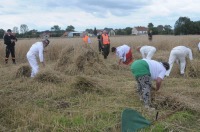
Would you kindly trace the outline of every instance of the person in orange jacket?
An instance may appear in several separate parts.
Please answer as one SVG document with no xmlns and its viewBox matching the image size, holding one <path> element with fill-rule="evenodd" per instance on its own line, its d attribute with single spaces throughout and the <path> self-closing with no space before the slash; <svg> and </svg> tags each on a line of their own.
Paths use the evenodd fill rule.
<svg viewBox="0 0 200 132">
<path fill-rule="evenodd" d="M 83 32 L 82 38 L 84 43 L 87 44 L 91 44 L 91 40 L 87 34 L 86 32 Z"/>
<path fill-rule="evenodd" d="M 104 59 L 107 59 L 108 54 L 109 56 L 110 48 L 110 39 L 106 30 L 104 30 L 101 38 L 102 45 L 103 51 Z"/>
</svg>

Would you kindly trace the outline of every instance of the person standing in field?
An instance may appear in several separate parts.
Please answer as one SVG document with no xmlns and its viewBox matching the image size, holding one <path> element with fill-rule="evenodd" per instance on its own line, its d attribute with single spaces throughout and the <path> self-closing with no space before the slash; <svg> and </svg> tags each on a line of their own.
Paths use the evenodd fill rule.
<svg viewBox="0 0 200 132">
<path fill-rule="evenodd" d="M 149 41 L 152 41 L 153 37 L 152 30 L 149 30 L 148 33 L 148 37 Z"/>
<path fill-rule="evenodd" d="M 125 45 L 120 46 L 116 48 L 117 47 L 113 47 L 112 46 L 111 51 L 117 54 L 115 55 L 119 57 L 119 61 L 118 64 L 120 65 L 122 63 L 126 65 L 128 65 L 132 62 L 133 62 L 132 50 L 131 49 L 128 45 L 124 44 Z"/>
<path fill-rule="evenodd" d="M 146 46 L 141 46 L 137 47 L 137 51 L 141 53 L 142 54 L 142 58 L 145 59 L 145 58 L 151 60 L 151 59 L 155 53 L 156 52 L 156 48 L 152 46 L 150 46 L 144 45 Z"/>
<path fill-rule="evenodd" d="M 169 75 L 173 66 L 173 64 L 175 61 L 179 64 L 180 68 L 180 74 L 183 75 L 184 75 L 184 73 L 186 65 L 186 57 L 188 56 L 190 60 L 193 60 L 192 50 L 189 48 L 185 46 L 179 46 L 175 47 L 171 50 L 169 58 L 170 69 L 166 72 L 166 76 L 170 76 Z"/>
<path fill-rule="evenodd" d="M 97 36 L 98 42 L 99 55 L 100 53 L 101 55 L 102 49 L 102 43 L 101 42 L 102 32 L 101 30 Z"/>
<path fill-rule="evenodd" d="M 166 71 L 169 69 L 169 63 L 165 62 L 160 62 L 153 60 L 143 59 L 139 59 L 141 60 L 135 60 L 131 65 L 131 69 L 132 73 L 136 80 L 138 85 L 138 90 L 140 97 L 140 99 L 144 101 L 145 108 L 150 108 L 151 98 L 151 93 L 152 81 L 153 79 L 156 83 L 156 89 L 154 90 L 158 91 L 160 89 L 161 85 L 162 82 L 165 76 Z"/>
<path fill-rule="evenodd" d="M 198 44 L 198 49 L 200 53 L 200 41 Z"/>
<path fill-rule="evenodd" d="M 108 54 L 109 56 L 110 48 L 110 39 L 106 30 L 104 30 L 102 36 L 101 35 L 101 40 L 103 51 L 104 60 L 105 59 L 107 59 Z"/>
<path fill-rule="evenodd" d="M 88 33 L 84 32 L 83 33 L 82 37 L 83 41 L 86 45 L 91 44 L 91 40 L 87 34 Z"/>
<path fill-rule="evenodd" d="M 46 39 L 41 42 L 37 42 L 33 44 L 27 53 L 27 56 L 26 54 L 29 63 L 32 69 L 31 76 L 32 77 L 33 77 L 38 73 L 39 67 L 37 62 L 37 58 L 36 57 L 38 56 L 41 63 L 42 63 L 43 67 L 45 67 L 44 57 L 43 52 L 44 54 L 44 48 L 48 46 L 50 42 L 48 39 Z"/>
<path fill-rule="evenodd" d="M 6 34 L 5 34 L 3 38 L 4 38 L 4 43 L 6 46 L 6 51 L 5 62 L 7 65 L 8 62 L 9 56 L 11 53 L 13 64 L 16 64 L 15 57 L 15 42 L 17 42 L 17 38 L 13 35 L 12 36 L 12 32 L 11 29 L 8 29 Z"/>
</svg>

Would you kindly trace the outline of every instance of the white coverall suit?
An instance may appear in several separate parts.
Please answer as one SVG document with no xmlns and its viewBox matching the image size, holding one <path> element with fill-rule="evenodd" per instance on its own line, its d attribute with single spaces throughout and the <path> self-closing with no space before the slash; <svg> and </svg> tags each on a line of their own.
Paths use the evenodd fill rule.
<svg viewBox="0 0 200 132">
<path fill-rule="evenodd" d="M 192 52 L 191 49 L 184 46 L 176 46 L 178 47 L 174 47 L 171 51 L 168 63 L 170 64 L 170 69 L 166 72 L 166 76 L 170 76 L 169 75 L 173 66 L 173 64 L 175 61 L 179 62 L 180 68 L 180 73 L 183 74 L 184 74 L 184 72 L 186 64 L 186 57 L 189 56 L 189 59 L 192 60 L 193 60 Z"/>
<path fill-rule="evenodd" d="M 200 41 L 198 44 L 198 49 L 200 52 Z"/>
<path fill-rule="evenodd" d="M 140 52 L 142 55 L 143 60 L 144 59 L 148 59 L 151 60 L 151 59 L 155 53 L 156 52 L 156 48 L 152 46 L 143 46 L 140 48 Z"/>
<path fill-rule="evenodd" d="M 126 54 L 130 51 L 130 47 L 129 46 L 124 44 L 125 45 L 120 46 L 116 48 L 116 54 L 124 63 L 126 60 Z"/>
<path fill-rule="evenodd" d="M 38 72 L 39 68 L 36 57 L 39 57 L 40 62 L 43 62 L 44 60 L 43 54 L 44 48 L 43 43 L 41 42 L 37 42 L 33 44 L 27 53 L 27 58 L 32 69 L 31 76 L 32 77 L 34 77 Z"/>
</svg>

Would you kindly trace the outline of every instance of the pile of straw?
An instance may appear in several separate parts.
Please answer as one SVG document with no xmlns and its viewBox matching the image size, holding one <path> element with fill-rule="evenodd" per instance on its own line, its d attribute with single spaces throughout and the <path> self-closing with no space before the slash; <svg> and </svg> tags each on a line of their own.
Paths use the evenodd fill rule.
<svg viewBox="0 0 200 132">
<path fill-rule="evenodd" d="M 77 76 L 74 83 L 71 85 L 73 89 L 73 92 L 76 93 L 82 93 L 80 94 L 87 93 L 92 93 L 103 94 L 103 90 L 102 86 L 100 86 L 98 82 L 95 80 L 87 77 L 83 77 Z"/>
<path fill-rule="evenodd" d="M 123 70 L 126 71 L 130 71 L 130 67 L 123 64 L 120 65 L 116 64 L 111 64 L 109 67 L 113 70 L 121 70 L 119 71 Z"/>
<path fill-rule="evenodd" d="M 200 62 L 197 60 L 193 60 L 191 61 L 187 60 L 186 67 L 185 75 L 188 77 L 197 78 L 199 78 L 200 76 Z"/>
<path fill-rule="evenodd" d="M 49 70 L 45 70 L 47 71 L 42 71 L 35 75 L 37 76 L 34 77 L 34 81 L 35 80 L 39 82 L 43 82 L 41 83 L 45 82 L 48 82 L 56 84 L 61 83 L 63 81 L 63 77 L 56 72 L 51 70 L 52 71 Z"/>
<path fill-rule="evenodd" d="M 19 67 L 16 73 L 16 78 L 25 77 L 30 77 L 31 75 L 31 67 L 27 64 L 26 64 L 19 66 Z"/>
<path fill-rule="evenodd" d="M 72 75 L 76 75 L 81 73 L 89 75 L 100 74 L 104 74 L 108 73 L 108 70 L 106 66 L 100 58 L 97 52 L 96 52 L 92 49 L 89 47 L 76 46 L 78 45 L 69 47 L 70 46 L 63 50 L 59 59 L 57 63 L 56 62 L 55 70 L 57 70 L 66 74 Z"/>
</svg>

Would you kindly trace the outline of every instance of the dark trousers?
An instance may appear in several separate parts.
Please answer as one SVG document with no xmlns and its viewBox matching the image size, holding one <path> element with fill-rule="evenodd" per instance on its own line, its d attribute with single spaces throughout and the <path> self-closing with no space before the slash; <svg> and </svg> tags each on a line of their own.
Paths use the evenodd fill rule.
<svg viewBox="0 0 200 132">
<path fill-rule="evenodd" d="M 103 45 L 104 47 L 103 46 L 103 51 L 104 59 L 106 59 L 109 54 L 110 50 L 110 44 Z"/>
<path fill-rule="evenodd" d="M 15 46 L 6 46 L 6 58 L 5 59 L 6 63 L 7 63 L 9 56 L 11 53 L 13 63 L 15 63 Z"/>
<path fill-rule="evenodd" d="M 102 45 L 100 40 L 98 45 L 99 49 L 99 53 L 101 53 L 102 49 Z"/>
</svg>

